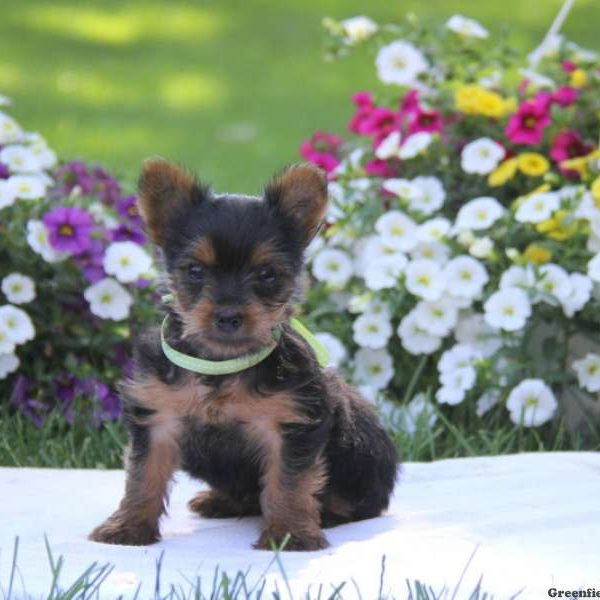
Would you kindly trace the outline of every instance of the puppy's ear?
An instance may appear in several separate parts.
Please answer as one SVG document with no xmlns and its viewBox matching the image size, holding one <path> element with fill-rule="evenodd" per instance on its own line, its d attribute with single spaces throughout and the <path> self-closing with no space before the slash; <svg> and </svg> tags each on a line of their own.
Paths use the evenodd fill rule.
<svg viewBox="0 0 600 600">
<path fill-rule="evenodd" d="M 304 244 L 308 244 L 316 234 L 327 209 L 327 180 L 325 174 L 322 170 L 311 164 L 306 163 L 291 166 L 278 175 L 266 186 L 264 194 L 265 202 L 275 213 L 294 223 L 301 230 Z"/>
<path fill-rule="evenodd" d="M 173 218 L 188 208 L 198 204 L 205 198 L 208 192 L 197 182 L 193 176 L 181 168 L 163 159 L 149 159 L 144 163 L 138 185 L 138 207 L 150 238 L 159 245 L 165 245 L 167 238 L 167 229 Z"/>
</svg>

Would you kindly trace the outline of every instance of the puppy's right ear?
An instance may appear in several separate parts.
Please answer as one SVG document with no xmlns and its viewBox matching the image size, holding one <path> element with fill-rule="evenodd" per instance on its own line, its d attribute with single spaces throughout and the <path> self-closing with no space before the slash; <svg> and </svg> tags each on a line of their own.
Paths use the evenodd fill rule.
<svg viewBox="0 0 600 600">
<path fill-rule="evenodd" d="M 167 240 L 167 230 L 170 222 L 178 215 L 183 213 L 186 209 L 201 202 L 207 195 L 207 190 L 201 186 L 191 174 L 179 167 L 163 159 L 151 159 L 144 162 L 138 185 L 138 203 L 139 211 L 145 224 L 148 235 L 158 245 L 163 246 Z"/>
</svg>

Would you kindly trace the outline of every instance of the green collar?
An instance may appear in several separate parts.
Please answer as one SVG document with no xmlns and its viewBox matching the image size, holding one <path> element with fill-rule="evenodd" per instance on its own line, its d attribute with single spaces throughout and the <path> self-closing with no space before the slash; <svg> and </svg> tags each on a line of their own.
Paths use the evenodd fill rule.
<svg viewBox="0 0 600 600">
<path fill-rule="evenodd" d="M 277 329 L 273 331 L 274 342 L 254 353 L 231 359 L 218 361 L 213 361 L 192 356 L 182 353 L 171 346 L 165 339 L 165 334 L 168 322 L 168 315 L 164 318 L 161 328 L 161 345 L 164 354 L 172 363 L 184 369 L 205 375 L 223 375 L 237 373 L 252 367 L 260 363 L 273 352 L 281 335 L 281 330 Z M 291 318 L 289 322 L 292 328 L 304 338 L 314 351 L 320 366 L 325 367 L 328 362 L 328 352 L 321 342 L 296 318 Z M 173 298 L 170 294 L 163 297 L 163 301 L 168 301 Z"/>
</svg>

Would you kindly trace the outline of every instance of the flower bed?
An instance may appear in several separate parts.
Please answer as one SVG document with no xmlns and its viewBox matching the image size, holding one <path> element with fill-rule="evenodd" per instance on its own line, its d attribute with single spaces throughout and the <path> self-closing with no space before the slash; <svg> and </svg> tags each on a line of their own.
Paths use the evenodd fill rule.
<svg viewBox="0 0 600 600">
<path fill-rule="evenodd" d="M 145 239 L 133 196 L 125 194 L 116 179 L 101 169 L 77 161 L 57 167 L 57 157 L 40 135 L 26 132 L 5 111 L 0 111 L 0 308 L 0 398 L 39 426 L 52 411 L 59 411 L 70 424 L 76 418 L 94 425 L 119 417 L 120 404 L 113 385 L 129 365 L 129 330 L 153 317 L 149 284 L 154 276 L 151 257 L 143 247 Z"/>
<path fill-rule="evenodd" d="M 600 154 L 597 143 L 600 132 L 600 64 L 598 56 L 554 34 L 527 59 L 514 52 L 506 39 L 493 39 L 481 24 L 457 15 L 440 27 L 423 26 L 415 19 L 405 25 L 381 26 L 364 16 L 340 22 L 326 20 L 330 54 L 338 57 L 351 52 L 373 52 L 379 83 L 376 92 L 357 92 L 347 138 L 320 131 L 301 145 L 301 155 L 328 171 L 333 202 L 326 225 L 311 247 L 311 271 L 317 282 L 308 300 L 312 318 L 336 362 L 347 367 L 366 395 L 379 401 L 394 422 L 409 432 L 432 425 L 439 414 L 469 425 L 543 427 L 550 437 L 566 415 L 574 427 L 598 418 L 600 382 L 599 326 L 600 322 Z"/>
</svg>

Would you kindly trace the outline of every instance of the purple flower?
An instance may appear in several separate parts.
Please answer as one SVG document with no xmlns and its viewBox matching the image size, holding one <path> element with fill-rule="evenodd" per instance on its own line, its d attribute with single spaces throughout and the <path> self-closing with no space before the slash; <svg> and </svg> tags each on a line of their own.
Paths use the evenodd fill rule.
<svg viewBox="0 0 600 600">
<path fill-rule="evenodd" d="M 5 164 L 0 162 L 0 179 L 8 179 L 10 175 L 9 167 Z"/>
<path fill-rule="evenodd" d="M 85 251 L 74 257 L 74 260 L 81 270 L 85 278 L 91 283 L 95 283 L 104 277 L 105 277 L 105 272 L 103 267 L 104 245 L 100 240 L 92 239 L 90 247 Z"/>
<path fill-rule="evenodd" d="M 134 196 L 128 196 L 118 200 L 116 203 L 116 209 L 118 213 L 128 221 L 137 224 L 141 227 L 142 221 L 138 208 L 136 197 Z"/>
<path fill-rule="evenodd" d="M 41 427 L 44 423 L 46 414 L 49 408 L 46 404 L 33 399 L 29 396 L 30 384 L 29 380 L 23 376 L 19 375 L 13 388 L 10 399 L 10 403 L 22 414 L 26 417 L 37 427 Z"/>
<path fill-rule="evenodd" d="M 47 213 L 43 217 L 43 221 L 49 232 L 49 240 L 51 244 L 56 250 L 69 252 L 72 254 L 79 254 L 89 249 L 91 245 L 90 235 L 93 229 L 93 225 L 92 216 L 86 210 L 76 207 L 59 207 Z"/>
<path fill-rule="evenodd" d="M 115 228 L 110 230 L 110 237 L 112 241 L 132 241 L 142 245 L 146 242 L 146 237 L 142 230 L 135 225 L 127 223 L 121 223 Z"/>
</svg>

